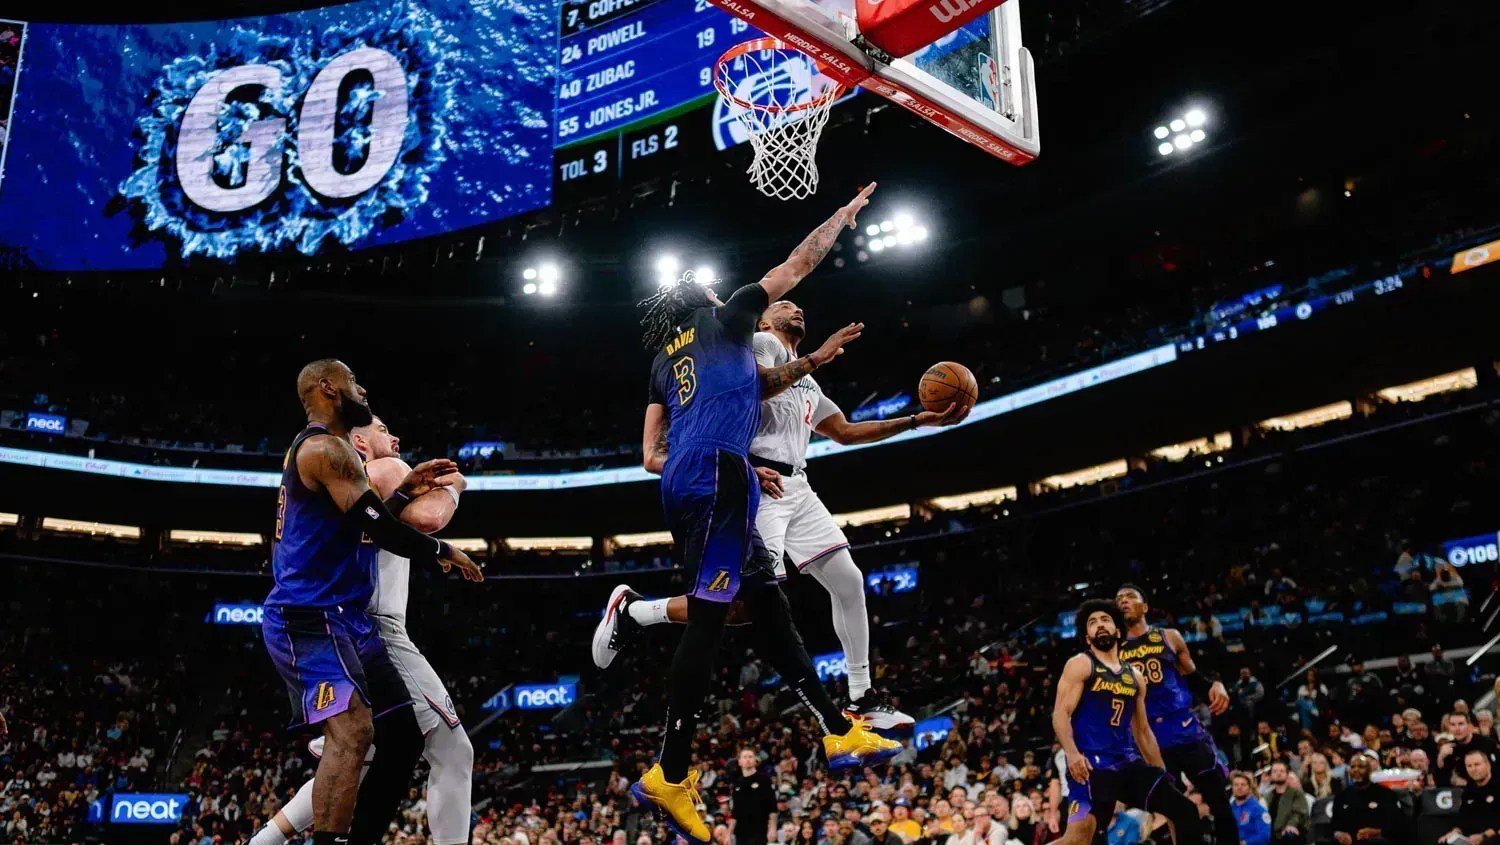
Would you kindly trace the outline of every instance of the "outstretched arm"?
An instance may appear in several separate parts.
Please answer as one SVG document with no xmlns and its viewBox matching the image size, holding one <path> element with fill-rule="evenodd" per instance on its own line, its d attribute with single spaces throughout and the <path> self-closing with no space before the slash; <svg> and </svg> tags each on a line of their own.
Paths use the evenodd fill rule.
<svg viewBox="0 0 1500 845">
<path fill-rule="evenodd" d="M 832 216 L 810 234 L 788 257 L 786 261 L 771 270 L 760 282 L 772 303 L 789 292 L 820 263 L 830 250 L 844 227 L 854 228 L 857 214 L 868 202 L 868 198 L 876 187 L 876 182 L 867 186 L 848 204 L 842 207 Z"/>
<path fill-rule="evenodd" d="M 954 425 L 967 417 L 968 409 L 962 409 L 951 402 L 943 413 L 924 411 L 913 415 L 885 420 L 877 420 L 854 423 L 849 421 L 842 411 L 838 411 L 822 420 L 814 429 L 819 433 L 838 443 L 847 445 L 877 442 L 906 431 L 925 426 L 941 426 Z"/>
</svg>

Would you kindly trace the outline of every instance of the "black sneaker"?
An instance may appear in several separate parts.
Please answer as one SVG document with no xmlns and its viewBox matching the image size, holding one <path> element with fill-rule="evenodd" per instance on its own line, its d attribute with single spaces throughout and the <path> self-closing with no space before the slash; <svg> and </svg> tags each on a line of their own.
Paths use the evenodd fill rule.
<svg viewBox="0 0 1500 845">
<path fill-rule="evenodd" d="M 866 691 L 858 700 L 852 701 L 844 709 L 845 716 L 852 718 L 857 717 L 866 721 L 869 727 L 876 730 L 893 730 L 909 728 L 915 724 L 914 718 L 894 707 L 883 694 L 873 688 Z"/>
<path fill-rule="evenodd" d="M 640 594 L 634 591 L 625 584 L 620 584 L 612 591 L 592 640 L 592 659 L 601 670 L 607 668 L 621 649 L 630 643 L 642 626 L 631 617 L 628 611 L 629 603 L 641 598 Z"/>
</svg>

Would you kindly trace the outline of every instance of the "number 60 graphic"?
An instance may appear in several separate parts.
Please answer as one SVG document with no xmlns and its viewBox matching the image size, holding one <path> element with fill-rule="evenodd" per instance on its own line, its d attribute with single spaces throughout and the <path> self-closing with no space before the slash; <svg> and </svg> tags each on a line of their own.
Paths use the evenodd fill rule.
<svg viewBox="0 0 1500 845">
<path fill-rule="evenodd" d="M 394 55 L 384 50 L 365 46 L 334 58 L 314 76 L 300 104 L 296 140 L 302 177 L 310 188 L 326 198 L 339 199 L 357 196 L 378 184 L 399 157 L 409 119 L 406 73 Z M 233 212 L 250 208 L 272 195 L 283 181 L 283 162 L 276 148 L 287 127 L 285 118 L 274 117 L 249 122 L 234 143 L 248 146 L 244 183 L 225 188 L 214 177 L 214 156 L 219 150 L 219 117 L 221 108 L 235 91 L 252 85 L 266 88 L 273 96 L 280 92 L 284 80 L 278 68 L 254 64 L 230 68 L 213 74 L 194 95 L 184 111 L 178 135 L 176 173 L 184 194 L 196 205 L 214 212 Z M 334 146 L 340 87 L 349 74 L 362 71 L 371 75 L 379 95 L 373 100 L 368 133 L 369 154 L 357 171 L 342 174 L 334 166 Z"/>
</svg>

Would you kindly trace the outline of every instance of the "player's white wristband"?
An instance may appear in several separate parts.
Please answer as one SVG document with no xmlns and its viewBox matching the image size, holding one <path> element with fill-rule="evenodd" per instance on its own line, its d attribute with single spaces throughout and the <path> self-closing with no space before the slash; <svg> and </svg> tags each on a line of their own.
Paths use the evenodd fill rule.
<svg viewBox="0 0 1500 845">
<path fill-rule="evenodd" d="M 459 502 L 460 496 L 460 491 L 455 488 L 457 487 L 450 485 L 440 488 L 449 494 L 453 499 L 456 506 Z"/>
</svg>

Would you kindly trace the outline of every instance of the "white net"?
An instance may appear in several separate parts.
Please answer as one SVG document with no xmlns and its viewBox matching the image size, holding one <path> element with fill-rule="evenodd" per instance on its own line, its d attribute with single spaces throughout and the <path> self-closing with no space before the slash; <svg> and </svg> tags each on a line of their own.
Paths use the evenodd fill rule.
<svg viewBox="0 0 1500 845">
<path fill-rule="evenodd" d="M 721 58 L 715 82 L 720 93 L 729 101 L 735 117 L 746 130 L 754 154 L 748 172 L 751 181 L 764 195 L 783 200 L 804 199 L 817 191 L 819 175 L 816 163 L 817 143 L 828 121 L 831 107 L 843 92 L 838 84 L 819 72 L 814 62 L 802 52 L 773 39 L 760 39 L 740 46 L 760 49 L 735 49 Z"/>
</svg>

